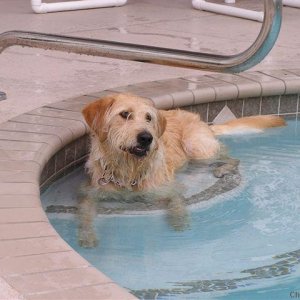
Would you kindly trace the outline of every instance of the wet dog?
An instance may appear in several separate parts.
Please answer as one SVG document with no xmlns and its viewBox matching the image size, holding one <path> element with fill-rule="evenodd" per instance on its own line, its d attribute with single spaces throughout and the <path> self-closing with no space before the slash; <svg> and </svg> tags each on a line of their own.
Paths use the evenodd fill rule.
<svg viewBox="0 0 300 300">
<path fill-rule="evenodd" d="M 82 246 L 89 247 L 96 245 L 96 238 L 92 228 L 92 216 L 95 212 L 95 202 L 107 197 L 111 197 L 115 199 L 124 195 L 150 194 L 154 197 L 168 199 L 169 214 L 172 220 L 184 220 L 187 215 L 180 197 L 172 188 L 172 184 L 175 172 L 191 160 L 212 161 L 220 157 L 222 147 L 216 136 L 234 132 L 255 131 L 260 131 L 266 128 L 284 125 L 284 120 L 277 116 L 262 116 L 248 117 L 234 120 L 222 125 L 209 125 L 200 120 L 199 115 L 179 109 L 166 111 L 156 109 L 151 100 L 128 94 L 118 94 L 105 97 L 86 106 L 82 112 L 91 132 L 91 148 L 86 167 L 91 180 L 83 190 L 80 211 L 80 219 L 79 242 Z M 220 177 L 230 169 L 230 163 L 216 170 L 215 174 Z M 182 226 L 182 222 L 180 221 L 178 227 Z"/>
</svg>

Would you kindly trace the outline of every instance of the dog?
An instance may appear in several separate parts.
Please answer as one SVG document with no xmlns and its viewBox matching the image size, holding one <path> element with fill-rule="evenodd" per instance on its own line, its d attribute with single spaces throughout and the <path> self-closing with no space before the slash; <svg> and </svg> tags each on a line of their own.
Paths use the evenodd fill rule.
<svg viewBox="0 0 300 300">
<path fill-rule="evenodd" d="M 85 247 L 92 247 L 96 245 L 96 236 L 92 229 L 92 217 L 95 213 L 95 202 L 108 196 L 115 199 L 129 195 L 155 195 L 159 198 L 168 199 L 168 211 L 173 221 L 186 219 L 186 212 L 178 194 L 174 193 L 172 186 L 175 172 L 184 166 L 190 160 L 205 161 L 214 161 L 222 155 L 222 147 L 216 136 L 251 131 L 258 132 L 270 127 L 285 126 L 285 121 L 281 117 L 272 115 L 247 117 L 233 120 L 221 125 L 210 125 L 200 120 L 199 115 L 179 109 L 173 110 L 159 110 L 155 108 L 151 100 L 134 95 L 126 94 L 113 94 L 89 104 L 82 111 L 84 118 L 90 129 L 91 144 L 89 157 L 86 166 L 90 181 L 83 190 L 80 208 L 79 243 Z M 223 165 L 215 171 L 216 176 L 221 177 L 236 163 Z"/>
</svg>

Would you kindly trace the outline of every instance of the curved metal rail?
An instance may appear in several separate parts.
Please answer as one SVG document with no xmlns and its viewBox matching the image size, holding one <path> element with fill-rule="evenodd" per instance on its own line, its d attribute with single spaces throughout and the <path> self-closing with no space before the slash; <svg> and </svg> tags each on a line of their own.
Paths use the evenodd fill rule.
<svg viewBox="0 0 300 300">
<path fill-rule="evenodd" d="M 179 67 L 198 69 L 222 72 L 234 73 L 246 70 L 257 64 L 267 55 L 274 45 L 277 39 L 280 30 L 282 17 L 282 0 L 264 0 L 264 20 L 259 34 L 257 38 L 251 46 L 243 52 L 233 55 L 217 55 L 209 53 L 199 53 L 188 51 L 157 47 L 132 44 L 111 41 L 82 38 L 33 32 L 17 31 L 10 31 L 0 34 L 0 53 L 8 47 L 17 45 L 27 47 L 40 48 L 49 50 L 53 50 L 120 59 L 157 64 Z"/>
</svg>

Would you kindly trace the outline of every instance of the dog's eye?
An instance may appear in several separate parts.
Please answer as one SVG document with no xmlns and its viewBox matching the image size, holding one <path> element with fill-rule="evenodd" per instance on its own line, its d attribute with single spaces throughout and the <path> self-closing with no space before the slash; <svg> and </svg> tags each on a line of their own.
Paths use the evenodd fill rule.
<svg viewBox="0 0 300 300">
<path fill-rule="evenodd" d="M 127 111 L 122 111 L 120 114 L 121 117 L 125 119 L 127 119 L 129 117 L 130 113 Z"/>
<path fill-rule="evenodd" d="M 151 122 L 152 118 L 150 114 L 146 114 L 146 120 L 147 122 Z"/>
</svg>

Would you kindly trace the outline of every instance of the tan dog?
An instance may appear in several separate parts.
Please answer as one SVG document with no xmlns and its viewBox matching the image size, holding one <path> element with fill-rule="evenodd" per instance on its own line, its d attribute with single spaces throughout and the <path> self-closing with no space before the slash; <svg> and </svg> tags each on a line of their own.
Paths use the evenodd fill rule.
<svg viewBox="0 0 300 300">
<path fill-rule="evenodd" d="M 222 125 L 209 126 L 205 122 L 201 121 L 199 115 L 181 110 L 175 110 L 165 111 L 156 109 L 150 100 L 133 95 L 119 94 L 105 97 L 86 106 L 83 110 L 84 117 L 91 130 L 91 150 L 86 166 L 91 179 L 90 185 L 96 193 L 119 191 L 149 192 L 171 184 L 175 172 L 190 160 L 211 160 L 219 157 L 221 146 L 215 135 L 250 129 L 259 131 L 265 128 L 284 125 L 284 120 L 277 116 L 260 116 L 237 119 Z M 86 199 L 81 207 L 83 217 L 81 225 L 81 231 L 79 239 L 83 246 L 93 246 L 95 241 L 87 242 L 96 239 L 85 229 L 91 227 L 91 223 L 89 211 L 92 210 Z M 186 215 L 182 210 L 182 205 L 178 197 L 171 196 L 170 210 L 174 212 L 176 217 Z M 167 193 L 162 197 L 168 197 Z"/>
</svg>

